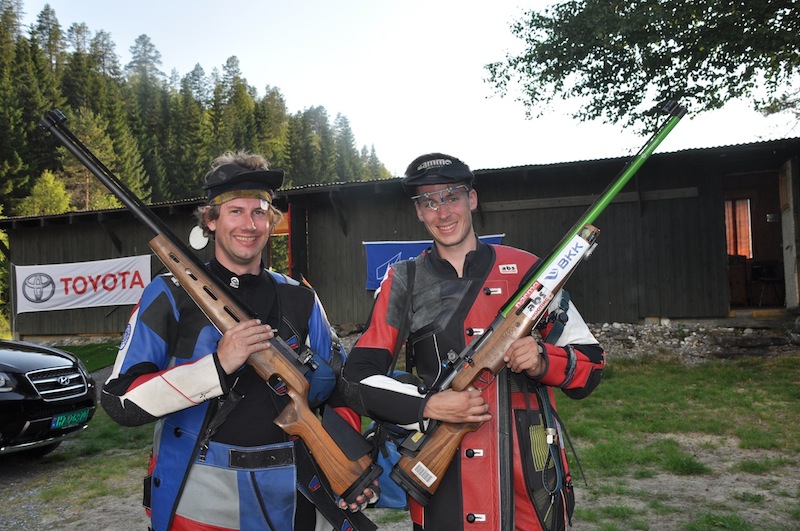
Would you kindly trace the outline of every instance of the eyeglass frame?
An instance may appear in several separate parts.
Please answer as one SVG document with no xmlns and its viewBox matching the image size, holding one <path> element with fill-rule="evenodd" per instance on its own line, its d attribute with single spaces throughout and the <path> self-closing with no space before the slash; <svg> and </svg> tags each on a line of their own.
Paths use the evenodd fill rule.
<svg viewBox="0 0 800 531">
<path fill-rule="evenodd" d="M 463 197 L 467 198 L 472 188 L 466 184 L 460 184 L 439 190 L 410 197 L 415 204 L 432 212 L 438 212 L 443 205 L 449 209 L 463 199 L 461 195 L 454 196 L 453 192 L 463 188 L 466 193 Z M 438 195 L 440 200 L 435 207 L 431 204 L 434 200 L 429 197 L 433 195 Z M 448 194 L 449 201 L 445 201 L 445 194 Z M 420 204 L 420 198 L 424 203 Z"/>
</svg>

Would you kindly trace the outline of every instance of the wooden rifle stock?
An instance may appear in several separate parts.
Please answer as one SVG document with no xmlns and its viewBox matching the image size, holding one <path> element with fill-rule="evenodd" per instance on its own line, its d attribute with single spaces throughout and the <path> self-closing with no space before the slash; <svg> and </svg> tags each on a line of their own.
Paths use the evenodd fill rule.
<svg viewBox="0 0 800 531">
<path fill-rule="evenodd" d="M 599 230 L 591 225 L 685 114 L 687 109 L 669 101 L 662 111 L 670 115 L 626 167 L 564 237 L 545 260 L 538 265 L 532 274 L 508 300 L 498 315 L 482 336 L 474 340 L 459 354 L 450 361 L 447 368 L 449 373 L 437 386 L 437 390 L 452 389 L 462 391 L 472 387 L 483 391 L 504 367 L 503 357 L 513 342 L 529 334 L 545 313 L 553 298 L 566 282 L 582 259 L 592 252 Z M 431 421 L 426 433 L 416 432 L 407 438 L 412 444 L 401 446 L 401 456 L 389 476 L 423 507 L 435 492 L 464 438 L 469 433 L 478 429 L 483 423 L 452 423 Z"/>
<path fill-rule="evenodd" d="M 148 244 L 187 293 L 222 334 L 240 322 L 257 316 L 232 295 L 224 284 L 211 274 L 203 263 L 175 237 L 166 225 L 80 142 L 64 124 L 65 117 L 59 110 L 52 110 L 39 122 L 40 127 L 50 132 L 82 163 L 142 222 L 155 234 Z M 278 336 L 270 340 L 272 348 L 252 354 L 247 361 L 274 390 L 277 377 L 284 384 L 291 401 L 274 421 L 287 433 L 302 438 L 334 491 L 350 505 L 383 471 L 367 454 L 354 461 L 349 459 L 323 426 L 308 404 L 308 381 L 295 365 L 300 365 L 295 352 Z"/>
</svg>

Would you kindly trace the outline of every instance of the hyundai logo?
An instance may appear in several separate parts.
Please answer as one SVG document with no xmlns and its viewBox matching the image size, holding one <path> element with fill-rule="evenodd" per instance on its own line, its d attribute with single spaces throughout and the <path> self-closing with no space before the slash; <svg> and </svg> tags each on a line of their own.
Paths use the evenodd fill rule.
<svg viewBox="0 0 800 531">
<path fill-rule="evenodd" d="M 62 386 L 68 386 L 70 383 L 70 377 L 68 376 L 59 376 L 58 379 L 58 383 Z"/>
<path fill-rule="evenodd" d="M 44 273 L 33 273 L 23 280 L 23 287 L 22 291 L 25 298 L 32 303 L 43 303 L 47 301 L 54 295 L 55 289 L 55 283 L 52 277 Z"/>
</svg>

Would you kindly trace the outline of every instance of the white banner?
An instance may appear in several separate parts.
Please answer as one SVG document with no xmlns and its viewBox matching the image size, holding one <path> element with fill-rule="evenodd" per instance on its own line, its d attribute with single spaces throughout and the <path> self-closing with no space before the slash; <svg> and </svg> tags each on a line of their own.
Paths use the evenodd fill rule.
<svg viewBox="0 0 800 531">
<path fill-rule="evenodd" d="M 44 311 L 135 304 L 139 301 L 143 290 L 151 281 L 151 255 L 143 255 L 117 259 L 63 264 L 27 266 L 15 266 L 17 314 Z"/>
</svg>

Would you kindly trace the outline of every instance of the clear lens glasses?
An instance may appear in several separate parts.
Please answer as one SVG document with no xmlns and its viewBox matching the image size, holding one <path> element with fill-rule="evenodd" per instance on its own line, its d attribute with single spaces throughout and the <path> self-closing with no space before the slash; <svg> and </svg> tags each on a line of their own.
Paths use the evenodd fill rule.
<svg viewBox="0 0 800 531">
<path fill-rule="evenodd" d="M 454 207 L 468 196 L 469 188 L 465 185 L 457 185 L 433 192 L 418 195 L 411 198 L 419 205 L 433 212 L 438 212 L 440 208 L 444 205 L 448 210 L 452 207 Z"/>
</svg>

